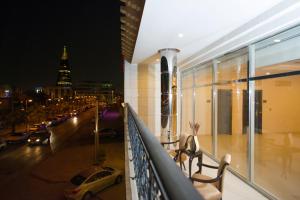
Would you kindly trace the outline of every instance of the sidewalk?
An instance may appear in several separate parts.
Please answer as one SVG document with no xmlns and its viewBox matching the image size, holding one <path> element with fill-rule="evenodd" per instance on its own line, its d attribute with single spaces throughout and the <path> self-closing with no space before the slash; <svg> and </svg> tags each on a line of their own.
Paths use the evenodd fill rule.
<svg viewBox="0 0 300 200">
<path fill-rule="evenodd" d="M 79 172 L 83 170 L 92 166 L 94 161 L 94 145 L 89 144 L 87 145 L 78 145 L 65 148 L 51 155 L 46 159 L 41 162 L 32 169 L 30 175 L 34 178 L 49 184 L 53 185 L 58 184 L 62 184 L 63 189 L 68 187 L 70 179 Z M 124 172 L 124 147 L 122 143 L 103 143 L 105 144 L 100 144 L 104 149 L 106 153 L 106 159 L 103 164 L 117 168 Z M 106 189 L 97 194 L 97 198 L 105 200 L 112 199 L 124 199 L 126 191 L 125 190 L 125 184 L 124 179 L 122 183 Z M 123 172 L 123 177 L 125 176 Z"/>
<path fill-rule="evenodd" d="M 87 144 L 85 145 L 78 145 L 65 148 L 49 156 L 49 157 L 38 164 L 32 169 L 32 175 L 41 179 L 48 180 L 46 181 L 56 183 L 63 182 L 69 182 L 70 178 L 80 171 L 85 169 L 93 165 L 94 161 L 94 144 Z M 104 150 L 106 154 L 106 160 L 101 164 L 105 165 L 109 165 L 117 168 L 123 171 L 125 170 L 124 161 L 124 155 L 123 144 L 117 143 L 105 143 L 100 145 Z"/>
<path fill-rule="evenodd" d="M 46 159 L 37 165 L 32 169 L 31 175 L 39 179 L 49 183 L 58 183 L 69 182 L 70 178 L 72 177 L 80 171 L 92 165 L 93 163 L 93 149 L 91 144 L 87 146 L 81 146 L 64 149 L 50 156 Z"/>
</svg>

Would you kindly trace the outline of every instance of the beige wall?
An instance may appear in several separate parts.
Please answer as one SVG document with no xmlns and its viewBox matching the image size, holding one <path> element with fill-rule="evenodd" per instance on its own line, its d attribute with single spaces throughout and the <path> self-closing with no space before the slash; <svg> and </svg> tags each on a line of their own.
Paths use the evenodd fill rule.
<svg viewBox="0 0 300 200">
<path fill-rule="evenodd" d="M 181 117 L 180 115 L 181 121 L 181 132 L 179 133 L 188 134 L 192 134 L 192 131 L 189 126 L 189 122 L 193 122 L 193 88 L 192 90 L 193 82 L 193 77 L 192 73 L 190 73 L 183 75 L 181 78 L 181 87 L 186 89 L 181 90 Z"/>
<path fill-rule="evenodd" d="M 159 63 L 149 64 L 150 63 L 130 64 L 125 65 L 125 89 L 124 87 L 125 94 L 125 102 L 129 102 L 133 107 L 139 116 L 151 131 L 156 135 L 160 135 L 160 67 Z"/>
<path fill-rule="evenodd" d="M 263 116 L 262 123 L 263 133 L 281 133 L 296 132 L 300 133 L 300 76 L 296 75 L 297 76 L 292 76 L 281 78 L 262 80 L 264 81 L 256 81 L 256 89 L 263 89 Z"/>
<path fill-rule="evenodd" d="M 211 97 L 211 86 L 205 86 L 207 87 L 203 87 L 195 88 L 195 122 L 199 123 L 200 124 L 200 128 L 198 134 L 203 135 L 211 135 L 211 108 L 212 104 Z"/>
<path fill-rule="evenodd" d="M 263 133 L 275 133 L 296 132 L 300 132 L 300 121 L 299 117 L 300 109 L 300 76 L 291 76 L 289 77 L 268 79 L 261 81 L 256 81 L 256 90 L 262 90 L 263 95 L 262 116 L 262 123 Z M 195 88 L 195 122 L 199 122 L 201 126 L 200 129 L 199 134 L 210 134 L 211 130 L 211 87 L 202 87 L 198 88 Z M 238 84 L 229 84 L 218 86 L 217 89 L 232 89 L 232 134 L 242 134 L 243 128 L 243 90 L 246 90 L 246 83 L 242 83 Z M 193 96 L 192 89 L 185 90 L 182 91 L 182 108 L 183 106 L 182 121 L 183 131 L 189 131 L 188 123 L 192 118 L 192 100 Z M 192 85 L 188 83 L 192 80 L 188 77 L 184 81 L 186 85 Z"/>
<path fill-rule="evenodd" d="M 126 61 L 125 60 L 124 67 L 124 100 L 125 102 L 130 104 L 137 113 L 138 111 L 138 105 L 137 98 L 138 93 L 137 88 L 138 90 L 137 84 L 137 80 L 138 74 L 137 65 L 135 64 L 131 64 Z"/>
</svg>

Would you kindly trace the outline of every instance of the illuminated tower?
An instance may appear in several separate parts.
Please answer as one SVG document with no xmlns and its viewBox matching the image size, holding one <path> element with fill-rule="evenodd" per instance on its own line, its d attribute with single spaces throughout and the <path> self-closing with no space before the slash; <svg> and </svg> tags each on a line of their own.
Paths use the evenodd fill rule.
<svg viewBox="0 0 300 200">
<path fill-rule="evenodd" d="M 66 46 L 64 46 L 63 53 L 60 60 L 60 64 L 58 72 L 57 82 L 57 86 L 66 87 L 70 87 L 72 86 L 71 77 L 71 72 L 69 64 L 67 51 Z"/>
</svg>

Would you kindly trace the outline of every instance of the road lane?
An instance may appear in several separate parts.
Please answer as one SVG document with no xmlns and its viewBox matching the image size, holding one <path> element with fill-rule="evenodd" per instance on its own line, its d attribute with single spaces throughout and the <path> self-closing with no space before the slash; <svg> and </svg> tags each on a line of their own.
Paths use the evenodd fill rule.
<svg viewBox="0 0 300 200">
<path fill-rule="evenodd" d="M 51 135 L 50 141 L 51 141 L 50 145 L 52 152 L 55 152 L 62 148 L 67 139 L 76 133 L 77 130 L 81 127 L 88 123 L 91 123 L 92 119 L 93 119 L 95 114 L 94 109 L 92 109 L 80 114 L 78 117 L 69 119 L 69 120 L 59 126 L 57 126 L 49 128 Z"/>
<path fill-rule="evenodd" d="M 69 140 L 77 131 L 81 127 L 91 122 L 94 115 L 94 109 L 92 109 L 87 111 L 80 114 L 76 119 L 72 118 L 61 124 L 57 126 L 49 128 L 50 132 L 51 132 L 50 145 L 33 146 L 31 147 L 25 144 L 12 145 L 6 150 L 0 152 L 0 188 L 4 185 L 8 184 L 19 177 L 23 173 L 34 165 L 38 163 L 42 160 L 46 158 L 53 153 L 57 152 L 66 145 L 68 144 Z"/>
</svg>

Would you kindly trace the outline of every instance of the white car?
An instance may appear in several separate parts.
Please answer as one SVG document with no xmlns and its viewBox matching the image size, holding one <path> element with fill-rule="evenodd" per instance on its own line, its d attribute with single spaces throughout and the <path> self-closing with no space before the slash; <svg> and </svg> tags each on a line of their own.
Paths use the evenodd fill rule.
<svg viewBox="0 0 300 200">
<path fill-rule="evenodd" d="M 121 183 L 122 179 L 121 171 L 117 169 L 109 167 L 103 167 L 95 166 L 81 172 L 73 177 L 70 182 L 72 183 L 72 187 L 70 189 L 66 189 L 63 195 L 67 198 L 65 199 L 80 200 L 84 200 L 91 199 L 92 196 L 105 188 L 114 184 Z"/>
<path fill-rule="evenodd" d="M 0 138 L 0 150 L 5 149 L 7 145 L 6 141 L 2 138 Z"/>
</svg>

